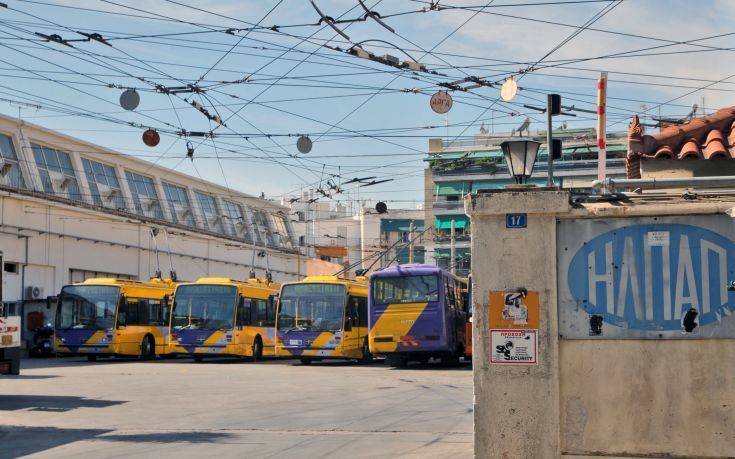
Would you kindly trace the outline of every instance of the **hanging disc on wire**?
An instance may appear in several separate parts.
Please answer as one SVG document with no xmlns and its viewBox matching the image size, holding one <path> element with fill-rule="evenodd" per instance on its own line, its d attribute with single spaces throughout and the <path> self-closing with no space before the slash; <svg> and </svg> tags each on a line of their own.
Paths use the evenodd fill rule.
<svg viewBox="0 0 735 459">
<path fill-rule="evenodd" d="M 513 77 L 509 77 L 503 84 L 501 88 L 501 97 L 504 101 L 508 102 L 512 100 L 516 96 L 518 88 L 517 84 Z"/>
<path fill-rule="evenodd" d="M 297 141 L 297 148 L 299 152 L 305 154 L 310 152 L 312 148 L 313 144 L 310 138 L 305 135 L 301 135 Z"/>
<path fill-rule="evenodd" d="M 140 97 L 138 93 L 133 89 L 127 89 L 122 93 L 120 97 L 119 102 L 122 108 L 130 111 L 135 110 L 138 106 L 140 102 Z"/>
<path fill-rule="evenodd" d="M 439 91 L 433 95 L 430 100 L 430 106 L 432 110 L 436 113 L 440 114 L 444 114 L 450 111 L 452 107 L 453 103 L 452 97 L 448 92 L 444 91 Z"/>
<path fill-rule="evenodd" d="M 148 129 L 143 133 L 142 137 L 143 141 L 146 145 L 150 147 L 154 147 L 158 145 L 160 141 L 160 136 L 157 131 L 152 129 Z"/>
</svg>

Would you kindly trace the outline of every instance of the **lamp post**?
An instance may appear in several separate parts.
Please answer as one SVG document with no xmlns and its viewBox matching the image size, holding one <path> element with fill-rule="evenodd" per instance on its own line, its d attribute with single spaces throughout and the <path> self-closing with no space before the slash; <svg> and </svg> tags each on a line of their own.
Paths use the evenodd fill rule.
<svg viewBox="0 0 735 459">
<path fill-rule="evenodd" d="M 525 184 L 532 173 L 540 145 L 540 142 L 529 140 L 512 140 L 501 143 L 501 147 L 509 173 L 515 180 L 517 184 Z"/>
</svg>

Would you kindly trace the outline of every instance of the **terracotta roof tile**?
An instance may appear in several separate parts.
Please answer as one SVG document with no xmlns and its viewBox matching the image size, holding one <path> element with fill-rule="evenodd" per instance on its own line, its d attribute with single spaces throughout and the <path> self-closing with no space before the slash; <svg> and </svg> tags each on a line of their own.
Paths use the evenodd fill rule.
<svg viewBox="0 0 735 459">
<path fill-rule="evenodd" d="M 702 155 L 699 149 L 698 142 L 694 139 L 689 139 L 685 141 L 677 155 L 677 159 L 699 159 Z"/>
<path fill-rule="evenodd" d="M 650 135 L 644 134 L 638 116 L 634 116 L 628 130 L 627 172 L 629 178 L 640 178 L 640 161 L 641 157 L 660 159 L 676 158 L 680 160 L 701 159 L 707 160 L 726 159 L 735 159 L 735 106 L 719 110 L 714 114 L 694 119 L 686 124 L 670 126 L 657 133 Z M 731 151 L 728 147 L 734 147 Z"/>
</svg>

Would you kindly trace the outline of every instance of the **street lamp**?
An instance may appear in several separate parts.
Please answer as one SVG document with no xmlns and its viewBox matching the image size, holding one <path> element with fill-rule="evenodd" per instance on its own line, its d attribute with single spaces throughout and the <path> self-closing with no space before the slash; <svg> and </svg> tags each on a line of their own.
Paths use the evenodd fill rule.
<svg viewBox="0 0 735 459">
<path fill-rule="evenodd" d="M 539 148 L 541 144 L 538 142 L 530 140 L 512 140 L 501 143 L 501 147 L 510 175 L 513 176 L 518 184 L 524 184 L 531 175 L 533 170 Z"/>
</svg>

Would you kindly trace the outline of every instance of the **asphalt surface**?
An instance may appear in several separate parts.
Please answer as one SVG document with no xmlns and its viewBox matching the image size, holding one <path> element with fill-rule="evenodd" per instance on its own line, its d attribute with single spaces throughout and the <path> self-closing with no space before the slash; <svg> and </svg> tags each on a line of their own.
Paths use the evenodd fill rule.
<svg viewBox="0 0 735 459">
<path fill-rule="evenodd" d="M 361 365 L 335 361 L 303 366 L 293 361 L 268 361 L 254 364 L 228 360 L 197 362 L 185 359 L 144 362 L 107 359 L 92 363 L 77 358 L 25 360 L 19 377 L 0 376 L 0 457 L 126 457 L 132 455 L 148 457 L 363 457 L 472 457 L 472 373 L 468 365 L 451 369 L 433 366 L 393 369 L 382 364 Z"/>
</svg>

